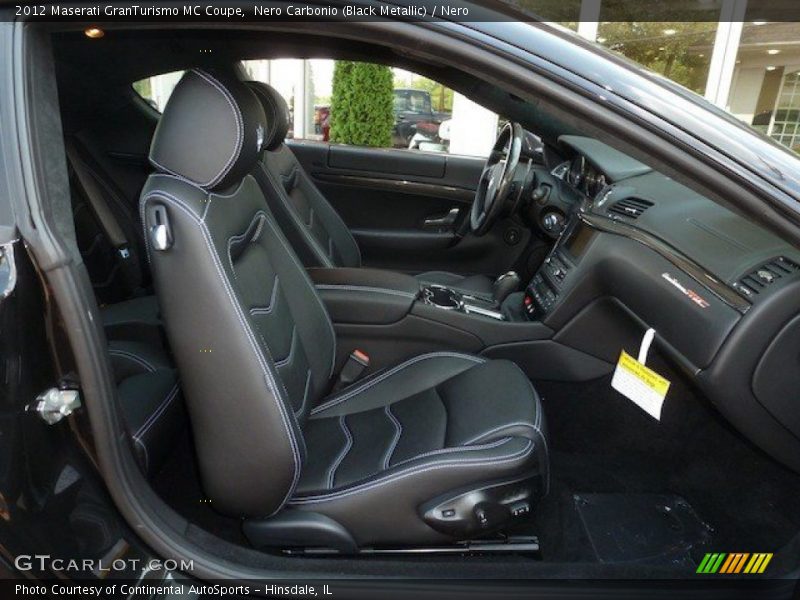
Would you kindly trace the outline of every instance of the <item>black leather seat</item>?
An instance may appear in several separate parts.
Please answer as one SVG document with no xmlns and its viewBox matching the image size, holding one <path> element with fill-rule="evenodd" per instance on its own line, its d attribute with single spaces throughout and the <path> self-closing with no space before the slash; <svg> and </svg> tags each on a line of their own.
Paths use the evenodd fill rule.
<svg viewBox="0 0 800 600">
<path fill-rule="evenodd" d="M 284 142 L 289 126 L 288 106 L 280 93 L 269 85 L 259 82 L 247 82 L 262 103 L 268 125 L 265 141 L 265 151 L 255 173 L 275 217 L 296 252 L 306 267 L 361 267 L 361 256 L 358 244 L 341 218 L 309 177 L 291 150 Z M 493 297 L 493 280 L 483 275 L 464 276 L 448 272 L 434 271 L 420 274 L 416 276 L 421 283 L 442 285 L 458 291 L 488 299 Z"/>
<path fill-rule="evenodd" d="M 306 272 L 275 221 L 252 174 L 268 125 L 259 102 L 245 84 L 227 76 L 194 70 L 186 73 L 172 94 L 153 140 L 150 157 L 160 172 L 151 176 L 143 189 L 141 203 L 149 238 L 150 261 L 167 331 L 180 370 L 205 489 L 215 509 L 247 520 L 244 530 L 256 545 L 336 545 L 346 538 L 354 547 L 372 544 L 417 544 L 465 538 L 498 528 L 511 518 L 509 499 L 534 499 L 546 491 L 548 462 L 543 413 L 533 385 L 513 363 L 448 352 L 418 356 L 331 395 L 336 340 L 331 321 Z M 436 507 L 453 505 L 453 514 Z"/>
<path fill-rule="evenodd" d="M 97 298 L 106 335 L 109 340 L 109 351 L 122 411 L 141 466 L 147 475 L 153 476 L 164 463 L 186 423 L 176 371 L 167 354 L 157 301 L 154 295 L 144 295 L 149 278 L 144 257 L 144 241 L 140 222 L 134 203 L 130 202 L 93 157 L 85 137 L 69 136 L 66 141 L 70 170 L 72 200 L 77 242 Z"/>
<path fill-rule="evenodd" d="M 146 475 L 153 476 L 166 461 L 174 447 L 176 439 L 185 430 L 186 418 L 176 369 L 162 349 L 149 343 L 117 340 L 109 342 L 109 353 L 116 379 L 121 408 L 140 464 Z"/>
</svg>

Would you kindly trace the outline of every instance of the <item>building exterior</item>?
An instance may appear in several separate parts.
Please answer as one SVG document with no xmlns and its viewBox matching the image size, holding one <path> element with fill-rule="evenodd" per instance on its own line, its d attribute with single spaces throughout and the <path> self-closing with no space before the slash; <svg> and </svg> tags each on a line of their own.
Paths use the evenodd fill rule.
<svg viewBox="0 0 800 600">
<path fill-rule="evenodd" d="M 602 0 L 509 0 L 511 4 L 540 18 L 568 28 L 691 89 L 788 148 L 800 153 L 800 23 L 769 20 L 800 12 L 800 0 L 673 0 L 669 2 Z M 247 60 L 244 65 L 251 77 L 271 84 L 285 97 L 290 107 L 292 120 L 291 137 L 326 141 L 334 61 L 322 59 Z M 451 97 L 452 115 L 447 125 L 448 140 L 435 140 L 431 147 L 445 147 L 452 153 L 487 156 L 497 131 L 498 116 L 447 89 Z M 172 73 L 152 78 L 135 88 L 160 110 L 163 106 L 181 73 Z M 395 68 L 395 87 L 426 90 L 445 89 L 441 85 L 415 74 Z M 667 17 L 682 19 L 678 21 L 654 20 Z"/>
<path fill-rule="evenodd" d="M 787 147 L 800 152 L 800 23 L 768 20 L 798 13 L 798 3 L 766 2 L 759 0 L 688 0 L 676 3 L 659 3 L 663 6 L 676 7 L 676 15 L 699 20 L 654 21 L 654 2 L 624 3 L 629 6 L 639 5 L 642 21 L 625 20 L 636 16 L 636 12 L 628 7 L 624 15 L 618 10 L 620 3 L 609 0 L 577 0 L 570 6 L 576 21 L 559 21 L 586 38 L 604 45 L 686 86 Z"/>
</svg>

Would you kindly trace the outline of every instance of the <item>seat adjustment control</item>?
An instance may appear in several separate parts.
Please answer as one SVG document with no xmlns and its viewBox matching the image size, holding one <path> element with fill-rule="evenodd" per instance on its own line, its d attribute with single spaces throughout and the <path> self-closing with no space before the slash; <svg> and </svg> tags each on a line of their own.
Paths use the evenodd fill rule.
<svg viewBox="0 0 800 600">
<path fill-rule="evenodd" d="M 472 536 L 485 534 L 499 529 L 514 518 L 529 515 L 542 488 L 542 481 L 539 475 L 533 474 L 523 478 L 499 483 L 469 491 L 463 491 L 442 495 L 420 506 L 419 511 L 424 521 L 434 529 L 457 539 L 466 539 Z"/>
<path fill-rule="evenodd" d="M 530 504 L 526 501 L 521 501 L 513 504 L 509 507 L 510 512 L 513 517 L 518 517 L 526 515 L 530 513 Z"/>
</svg>

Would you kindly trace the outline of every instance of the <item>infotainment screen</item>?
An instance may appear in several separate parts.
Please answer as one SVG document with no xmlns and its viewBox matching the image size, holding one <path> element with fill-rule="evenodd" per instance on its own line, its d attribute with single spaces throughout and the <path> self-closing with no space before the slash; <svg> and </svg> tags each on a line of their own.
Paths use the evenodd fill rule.
<svg viewBox="0 0 800 600">
<path fill-rule="evenodd" d="M 587 246 L 595 234 L 594 230 L 581 223 L 570 233 L 564 244 L 564 246 L 571 256 L 577 259 L 583 255 Z"/>
</svg>

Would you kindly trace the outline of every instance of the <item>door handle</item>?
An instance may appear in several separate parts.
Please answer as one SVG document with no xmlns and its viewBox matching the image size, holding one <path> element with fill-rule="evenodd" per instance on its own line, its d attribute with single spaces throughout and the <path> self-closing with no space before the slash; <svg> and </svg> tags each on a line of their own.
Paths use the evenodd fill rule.
<svg viewBox="0 0 800 600">
<path fill-rule="evenodd" d="M 460 211 L 458 207 L 452 207 L 446 215 L 439 217 L 426 218 L 424 221 L 424 228 L 443 228 L 453 226 L 458 218 Z"/>
</svg>

